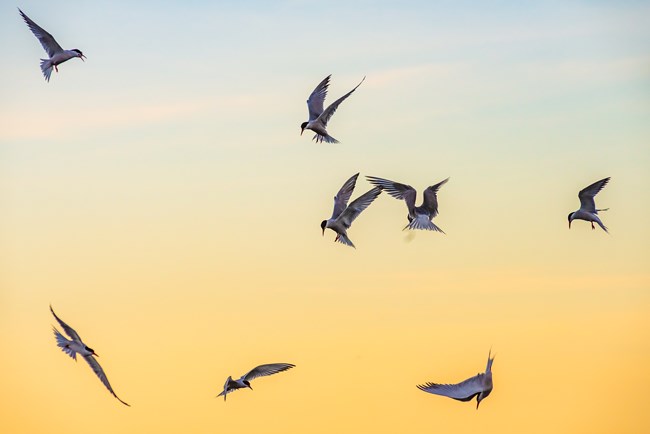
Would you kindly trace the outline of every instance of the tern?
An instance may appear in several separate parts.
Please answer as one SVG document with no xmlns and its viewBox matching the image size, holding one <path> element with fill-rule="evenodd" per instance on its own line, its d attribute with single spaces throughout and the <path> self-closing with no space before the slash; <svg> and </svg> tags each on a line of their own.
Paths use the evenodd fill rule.
<svg viewBox="0 0 650 434">
<path fill-rule="evenodd" d="M 438 206 L 437 193 L 440 187 L 447 182 L 449 178 L 429 187 L 424 190 L 422 205 L 415 207 L 416 194 L 416 190 L 410 186 L 385 179 L 371 176 L 367 176 L 368 181 L 372 184 L 385 190 L 388 194 L 397 199 L 405 201 L 408 209 L 408 217 L 409 224 L 402 229 L 411 229 L 430 230 L 445 233 L 439 227 L 432 223 L 432 219 L 438 215 Z"/>
<path fill-rule="evenodd" d="M 600 192 L 609 181 L 611 177 L 607 177 L 592 184 L 581 190 L 578 195 L 580 202 L 580 209 L 568 215 L 569 229 L 571 228 L 571 222 L 576 219 L 584 220 L 591 222 L 592 230 L 595 229 L 594 222 L 596 222 L 604 231 L 608 233 L 608 230 L 597 215 L 599 211 L 606 211 L 610 208 L 602 209 L 596 209 L 594 198 L 597 193 Z"/>
<path fill-rule="evenodd" d="M 309 116 L 309 121 L 301 123 L 301 136 L 305 129 L 309 129 L 317 133 L 313 138 L 316 142 L 339 143 L 336 139 L 329 135 L 326 129 L 329 121 L 334 114 L 340 104 L 354 92 L 361 84 L 365 80 L 365 76 L 359 84 L 353 89 L 330 105 L 324 111 L 324 101 L 327 93 L 331 75 L 328 75 L 314 90 L 307 101 Z"/>
<path fill-rule="evenodd" d="M 20 14 L 30 29 L 40 42 L 42 46 L 49 56 L 49 59 L 41 59 L 41 69 L 45 79 L 49 82 L 53 66 L 58 73 L 58 65 L 70 59 L 77 57 L 83 61 L 85 56 L 83 54 L 79 49 L 64 50 L 56 41 L 53 36 L 39 26 L 25 14 L 22 10 L 18 9 Z"/>
<path fill-rule="evenodd" d="M 78 352 L 86 361 L 100 380 L 115 398 L 125 405 L 131 406 L 119 398 L 113 390 L 102 368 L 93 356 L 99 357 L 91 348 L 84 344 L 77 332 L 58 317 L 50 304 L 50 309 L 55 318 L 65 332 L 72 340 L 69 340 L 65 337 L 53 326 L 53 330 L 56 338 L 57 344 L 63 351 L 76 361 L 76 356 Z"/>
<path fill-rule="evenodd" d="M 259 377 L 267 376 L 282 372 L 295 367 L 295 365 L 286 363 L 273 363 L 271 364 L 266 364 L 258 366 L 237 380 L 233 380 L 231 376 L 228 377 L 224 385 L 224 389 L 217 397 L 224 395 L 224 402 L 226 399 L 226 395 L 229 393 L 239 389 L 248 388 L 252 389 L 250 381 Z"/>
<path fill-rule="evenodd" d="M 480 402 L 490 394 L 493 388 L 491 367 L 495 357 L 491 357 L 491 350 L 488 359 L 485 373 L 479 373 L 475 376 L 457 384 L 440 384 L 427 382 L 423 385 L 416 385 L 421 390 L 433 394 L 449 397 L 461 401 L 470 401 L 475 395 L 477 398 L 477 404 L 476 408 L 478 409 Z"/>
<path fill-rule="evenodd" d="M 347 180 L 334 198 L 334 210 L 331 219 L 321 221 L 321 228 L 324 236 L 325 229 L 328 228 L 334 231 L 337 235 L 335 241 L 354 248 L 354 245 L 347 235 L 347 230 L 362 211 L 366 209 L 382 191 L 381 187 L 376 187 L 360 196 L 347 206 L 347 204 L 355 187 L 359 172 Z"/>
</svg>

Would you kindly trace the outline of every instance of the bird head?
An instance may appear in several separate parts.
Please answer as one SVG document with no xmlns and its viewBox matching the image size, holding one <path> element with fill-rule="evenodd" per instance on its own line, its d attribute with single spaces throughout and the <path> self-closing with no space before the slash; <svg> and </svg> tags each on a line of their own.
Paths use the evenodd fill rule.
<svg viewBox="0 0 650 434">
<path fill-rule="evenodd" d="M 574 212 L 572 212 L 568 214 L 568 216 L 569 230 L 571 227 L 571 223 L 573 219 Z"/>
<path fill-rule="evenodd" d="M 85 347 L 86 351 L 90 352 L 93 355 L 97 357 L 99 357 L 94 351 L 94 350 L 86 346 Z"/>
<path fill-rule="evenodd" d="M 243 380 L 243 382 L 246 386 L 252 390 L 252 388 L 249 381 L 247 380 Z"/>
<path fill-rule="evenodd" d="M 78 55 L 75 57 L 79 57 L 83 62 L 85 57 L 81 51 L 82 50 L 76 49 L 75 49 L 70 50 L 74 52 Z"/>
<path fill-rule="evenodd" d="M 308 123 L 309 122 L 303 122 L 301 125 L 301 135 L 302 135 Z"/>
<path fill-rule="evenodd" d="M 320 228 L 321 226 L 323 236 L 324 236 L 324 232 L 326 227 L 327 221 L 325 220 L 323 220 L 320 225 Z"/>
</svg>

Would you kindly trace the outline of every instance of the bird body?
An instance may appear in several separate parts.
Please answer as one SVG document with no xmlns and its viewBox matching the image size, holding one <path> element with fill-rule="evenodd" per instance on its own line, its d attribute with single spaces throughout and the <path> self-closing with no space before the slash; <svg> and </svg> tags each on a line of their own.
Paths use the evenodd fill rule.
<svg viewBox="0 0 650 434">
<path fill-rule="evenodd" d="M 425 189 L 423 193 L 423 203 L 419 206 L 415 206 L 416 194 L 416 190 L 409 185 L 399 183 L 385 179 L 371 176 L 367 176 L 368 181 L 377 187 L 381 188 L 394 198 L 405 201 L 408 211 L 407 216 L 409 223 L 404 229 L 430 230 L 444 233 L 445 232 L 433 223 L 432 219 L 438 215 L 438 207 L 437 192 L 441 186 L 448 182 L 449 178 L 442 181 Z"/>
<path fill-rule="evenodd" d="M 273 363 L 271 364 L 266 364 L 258 366 L 239 378 L 240 379 L 233 379 L 230 375 L 226 380 L 223 390 L 217 397 L 223 396 L 225 402 L 227 394 L 240 389 L 248 388 L 252 389 L 250 382 L 254 379 L 259 377 L 272 375 L 295 367 L 295 365 L 286 363 Z"/>
<path fill-rule="evenodd" d="M 317 134 L 312 138 L 317 142 L 338 143 L 338 141 L 327 133 L 327 124 L 341 103 L 353 93 L 363 82 L 365 78 L 353 89 L 349 92 L 324 109 L 324 102 L 327 92 L 331 75 L 328 75 L 314 90 L 307 101 L 309 116 L 309 121 L 301 123 L 301 136 L 305 129 L 310 129 Z"/>
<path fill-rule="evenodd" d="M 491 369 L 494 357 L 491 357 L 491 352 L 490 350 L 485 373 L 480 373 L 475 376 L 456 384 L 441 384 L 428 382 L 422 385 L 416 385 L 421 390 L 433 394 L 449 397 L 461 401 L 469 401 L 475 397 L 477 398 L 477 410 L 480 402 L 490 394 L 493 388 L 492 374 Z"/>
<path fill-rule="evenodd" d="M 354 245 L 347 235 L 347 231 L 350 227 L 352 223 L 359 215 L 364 210 L 371 204 L 382 191 L 381 187 L 376 187 L 372 189 L 360 196 L 348 205 L 348 202 L 354 189 L 359 172 L 347 180 L 334 198 L 334 208 L 332 216 L 328 219 L 321 222 L 321 228 L 324 236 L 325 229 L 328 228 L 334 231 L 337 235 L 335 241 L 354 248 Z"/>
<path fill-rule="evenodd" d="M 32 32 L 37 38 L 48 55 L 49 59 L 41 59 L 41 69 L 45 79 L 49 82 L 53 66 L 58 73 L 58 65 L 72 58 L 78 57 L 83 61 L 84 57 L 83 53 L 78 49 L 64 50 L 50 34 L 39 26 L 25 14 L 22 10 L 18 9 L 21 16 Z"/>
<path fill-rule="evenodd" d="M 53 329 L 57 343 L 61 350 L 67 354 L 76 361 L 76 355 L 80 354 L 89 365 L 100 380 L 114 397 L 126 406 L 131 406 L 120 399 L 113 390 L 103 370 L 100 365 L 94 357 L 99 357 L 96 353 L 83 342 L 77 332 L 59 318 L 55 313 L 50 304 L 50 309 L 53 315 L 70 339 L 63 336 L 54 326 Z"/>
<path fill-rule="evenodd" d="M 592 230 L 595 229 L 594 222 L 598 224 L 604 231 L 608 233 L 607 227 L 603 224 L 598 215 L 598 211 L 605 211 L 609 209 L 596 209 L 594 197 L 597 193 L 601 191 L 611 178 L 607 177 L 596 182 L 586 187 L 579 192 L 578 196 L 580 200 L 580 208 L 576 211 L 568 214 L 569 229 L 571 226 L 571 222 L 577 219 L 591 222 Z"/>
</svg>

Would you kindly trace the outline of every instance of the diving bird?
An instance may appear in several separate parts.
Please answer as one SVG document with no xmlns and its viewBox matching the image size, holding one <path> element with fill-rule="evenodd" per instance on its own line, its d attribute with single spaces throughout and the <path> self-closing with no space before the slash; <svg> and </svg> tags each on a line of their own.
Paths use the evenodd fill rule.
<svg viewBox="0 0 650 434">
<path fill-rule="evenodd" d="M 76 356 L 78 352 L 86 361 L 100 380 L 115 398 L 125 405 L 131 406 L 120 399 L 113 390 L 102 368 L 93 356 L 99 357 L 94 351 L 83 342 L 75 330 L 69 326 L 58 317 L 50 304 L 50 309 L 55 318 L 65 332 L 72 340 L 69 340 L 65 337 L 53 326 L 53 330 L 56 338 L 57 344 L 63 351 L 76 361 Z"/>
<path fill-rule="evenodd" d="M 596 209 L 594 198 L 597 193 L 601 191 L 611 178 L 607 177 L 592 184 L 581 190 L 578 195 L 580 202 L 580 209 L 574 212 L 568 214 L 569 230 L 571 227 L 571 222 L 576 219 L 584 220 L 591 222 L 592 230 L 595 229 L 594 222 L 596 222 L 604 231 L 608 233 L 608 230 L 597 215 L 599 211 L 606 211 L 610 208 L 600 209 Z"/>
<path fill-rule="evenodd" d="M 416 194 L 416 190 L 410 186 L 385 179 L 371 176 L 367 176 L 368 181 L 372 184 L 385 190 L 388 194 L 397 199 L 405 201 L 408 209 L 408 217 L 409 224 L 402 229 L 411 229 L 430 230 L 445 233 L 439 227 L 432 223 L 432 219 L 438 215 L 438 206 L 437 193 L 440 187 L 447 182 L 449 178 L 429 187 L 424 190 L 422 205 L 415 207 Z"/>
<path fill-rule="evenodd" d="M 448 384 L 426 383 L 422 385 L 416 385 L 421 390 L 433 394 L 449 397 L 461 401 L 469 401 L 476 396 L 477 398 L 477 410 L 480 402 L 490 394 L 493 388 L 491 367 L 495 357 L 491 357 L 491 350 L 488 359 L 485 373 L 479 373 L 475 376 L 457 384 Z"/>
<path fill-rule="evenodd" d="M 239 389 L 248 388 L 252 389 L 250 381 L 259 377 L 267 376 L 282 372 L 295 367 L 295 365 L 286 363 L 273 363 L 271 364 L 266 364 L 258 366 L 237 380 L 233 380 L 231 376 L 228 377 L 224 385 L 224 389 L 217 397 L 224 395 L 224 402 L 226 399 L 226 395 L 229 393 Z"/>
<path fill-rule="evenodd" d="M 70 59 L 77 57 L 83 61 L 85 56 L 79 49 L 64 50 L 56 41 L 53 36 L 39 26 L 26 15 L 22 10 L 18 9 L 20 14 L 30 29 L 37 38 L 48 55 L 50 59 L 41 59 L 40 66 L 45 79 L 49 82 L 53 66 L 58 73 L 58 65 Z"/>
<path fill-rule="evenodd" d="M 359 172 L 347 180 L 334 198 L 334 210 L 331 219 L 321 221 L 321 228 L 324 236 L 325 229 L 328 228 L 334 231 L 337 235 L 335 241 L 339 242 L 348 246 L 355 247 L 351 240 L 347 237 L 347 230 L 362 211 L 366 209 L 382 191 L 381 187 L 376 187 L 360 196 L 348 205 L 348 202 L 354 189 Z"/>
<path fill-rule="evenodd" d="M 307 101 L 309 116 L 309 121 L 301 123 L 301 136 L 305 129 L 309 129 L 317 133 L 313 138 L 316 142 L 339 143 L 336 139 L 329 135 L 326 129 L 329 121 L 334 114 L 340 104 L 354 92 L 361 84 L 365 80 L 365 76 L 357 86 L 349 92 L 331 104 L 324 111 L 324 101 L 327 93 L 331 75 L 328 75 L 314 90 Z"/>
</svg>

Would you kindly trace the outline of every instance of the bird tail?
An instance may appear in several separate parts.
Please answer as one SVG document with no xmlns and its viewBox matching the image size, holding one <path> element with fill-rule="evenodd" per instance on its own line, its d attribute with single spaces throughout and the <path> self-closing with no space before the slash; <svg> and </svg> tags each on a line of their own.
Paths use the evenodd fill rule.
<svg viewBox="0 0 650 434">
<path fill-rule="evenodd" d="M 324 135 L 316 134 L 313 138 L 316 142 L 317 143 L 321 142 L 322 143 L 323 141 L 327 143 L 339 143 L 339 141 L 329 135 Z"/>
<path fill-rule="evenodd" d="M 47 82 L 48 81 L 49 82 L 53 66 L 50 59 L 41 59 L 41 61 L 40 66 L 43 74 Z"/>
<path fill-rule="evenodd" d="M 355 246 L 352 242 L 347 236 L 346 234 L 337 234 L 335 241 L 351 247 L 356 248 Z"/>
<path fill-rule="evenodd" d="M 57 342 L 57 346 L 61 348 L 63 352 L 67 354 L 76 361 L 76 352 L 72 351 L 68 346 L 72 341 L 69 340 L 62 335 L 57 329 L 53 327 L 54 334 Z"/>
<path fill-rule="evenodd" d="M 405 226 L 403 230 L 409 229 L 410 230 L 429 230 L 444 233 L 444 231 L 437 226 L 430 220 L 428 216 L 424 215 L 418 215 L 411 220 L 407 226 Z"/>
</svg>

